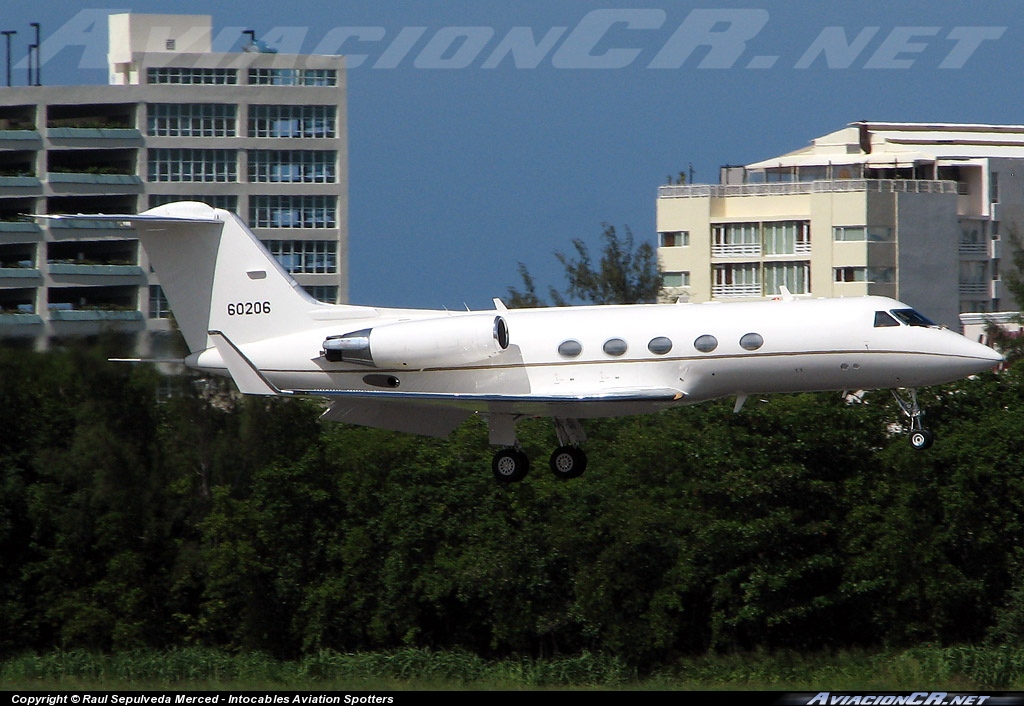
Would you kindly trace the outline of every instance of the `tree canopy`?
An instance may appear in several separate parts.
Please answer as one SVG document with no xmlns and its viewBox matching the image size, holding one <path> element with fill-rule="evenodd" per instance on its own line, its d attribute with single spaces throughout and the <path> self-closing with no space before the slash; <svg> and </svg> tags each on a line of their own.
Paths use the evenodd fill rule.
<svg viewBox="0 0 1024 706">
<path fill-rule="evenodd" d="M 585 477 L 567 483 L 539 471 L 514 486 L 493 482 L 486 425 L 470 420 L 444 441 L 319 421 L 316 401 L 216 396 L 187 376 L 171 387 L 148 367 L 111 364 L 100 353 L 0 351 L 0 654 L 78 648 L 108 651 L 197 646 L 292 657 L 324 650 L 459 649 L 487 657 L 595 653 L 617 656 L 642 672 L 669 663 L 678 655 L 737 650 L 800 650 L 963 643 L 1019 644 L 1024 637 L 1024 382 L 1020 366 L 921 393 L 938 440 L 928 452 L 915 452 L 893 425 L 901 419 L 888 394 L 869 394 L 860 405 L 831 394 L 781 395 L 751 403 L 738 415 L 725 400 L 648 416 L 594 421 L 588 425 L 591 464 Z M 520 424 L 520 441 L 534 455 L 553 445 L 551 424 L 538 420 Z"/>
<path fill-rule="evenodd" d="M 564 268 L 567 281 L 566 287 L 561 291 L 549 286 L 548 295 L 555 306 L 567 306 L 573 303 L 600 304 L 655 303 L 662 288 L 662 278 L 658 265 L 655 249 L 648 241 L 636 245 L 632 231 L 626 226 L 623 234 L 619 234 L 615 227 L 604 223 L 602 237 L 603 244 L 599 260 L 595 263 L 589 247 L 582 238 L 572 240 L 573 255 L 556 251 L 555 256 Z M 544 300 L 537 292 L 536 283 L 524 263 L 520 262 L 517 269 L 523 283 L 523 290 L 508 287 L 508 305 L 513 308 L 544 306 Z"/>
</svg>

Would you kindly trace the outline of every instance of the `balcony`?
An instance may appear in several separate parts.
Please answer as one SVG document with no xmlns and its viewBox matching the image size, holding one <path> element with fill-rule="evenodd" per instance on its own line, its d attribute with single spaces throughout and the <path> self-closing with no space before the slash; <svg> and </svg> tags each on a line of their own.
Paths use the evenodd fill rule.
<svg viewBox="0 0 1024 706">
<path fill-rule="evenodd" d="M 52 184 L 74 184 L 107 185 L 141 186 L 143 182 L 139 176 L 131 174 L 108 174 L 77 172 L 48 172 L 47 181 Z"/>
<path fill-rule="evenodd" d="M 75 309 L 50 306 L 50 319 L 56 321 L 79 322 L 116 321 L 124 322 L 129 321 L 144 321 L 143 312 L 136 310 L 106 309 Z"/>
<path fill-rule="evenodd" d="M 37 223 L 28 221 L 0 221 L 0 234 L 5 233 L 40 233 L 42 229 Z"/>
<path fill-rule="evenodd" d="M 42 146 L 42 138 L 40 133 L 35 130 L 23 129 L 0 129 L 0 148 L 15 150 L 39 150 Z"/>
<path fill-rule="evenodd" d="M 144 271 L 141 267 L 134 265 L 104 264 L 86 264 L 70 262 L 51 262 L 48 267 L 48 271 L 52 275 L 102 276 L 107 277 L 115 276 L 128 277 L 136 277 L 144 275 Z"/>
<path fill-rule="evenodd" d="M 658 198 L 695 198 L 710 197 L 714 198 L 756 196 L 796 195 L 822 193 L 865 192 L 890 193 L 924 193 L 959 194 L 959 187 L 957 181 L 895 179 L 844 179 L 816 181 L 718 185 L 712 184 L 680 185 L 663 185 L 658 188 Z"/>
<path fill-rule="evenodd" d="M 973 257 L 982 256 L 988 257 L 988 243 L 984 241 L 960 241 L 958 245 L 958 251 L 960 255 Z"/>
<path fill-rule="evenodd" d="M 712 256 L 724 258 L 738 258 L 761 257 L 761 245 L 758 243 L 747 243 L 743 244 L 712 244 Z"/>
<path fill-rule="evenodd" d="M 738 284 L 731 285 L 717 284 L 712 287 L 712 297 L 716 299 L 735 298 L 757 298 L 762 296 L 762 288 L 760 284 Z"/>
<path fill-rule="evenodd" d="M 959 284 L 959 293 L 961 297 L 979 298 L 977 297 L 988 298 L 990 295 L 991 287 L 988 281 L 961 281 Z"/>
<path fill-rule="evenodd" d="M 16 282 L 12 282 L 12 280 L 37 280 L 41 278 L 41 273 L 39 269 L 30 266 L 8 267 L 0 265 L 0 286 L 8 286 L 20 284 Z"/>
<path fill-rule="evenodd" d="M 142 135 L 139 130 L 132 128 L 72 127 L 52 127 L 47 130 L 47 137 L 54 139 L 68 138 L 88 140 L 136 140 L 141 141 Z"/>
<path fill-rule="evenodd" d="M 42 324 L 42 317 L 33 313 L 29 310 L 23 311 L 11 311 L 4 309 L 0 309 L 0 327 L 30 325 L 35 325 Z"/>
</svg>

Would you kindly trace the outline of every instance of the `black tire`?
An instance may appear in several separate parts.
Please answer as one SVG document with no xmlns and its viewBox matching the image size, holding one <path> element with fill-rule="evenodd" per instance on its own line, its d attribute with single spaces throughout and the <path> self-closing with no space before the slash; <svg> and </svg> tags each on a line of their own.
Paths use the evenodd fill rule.
<svg viewBox="0 0 1024 706">
<path fill-rule="evenodd" d="M 917 430 L 911 431 L 909 439 L 912 447 L 918 450 L 922 450 L 930 448 L 934 441 L 934 436 L 932 432 L 926 429 Z"/>
<path fill-rule="evenodd" d="M 582 475 L 587 468 L 587 456 L 583 450 L 574 446 L 561 446 L 554 451 L 550 458 L 550 467 L 553 474 L 559 479 L 573 479 Z"/>
<path fill-rule="evenodd" d="M 492 470 L 495 477 L 499 482 L 506 483 L 518 482 L 524 479 L 529 471 L 529 460 L 525 453 L 517 449 L 507 448 L 497 452 L 493 457 Z"/>
</svg>

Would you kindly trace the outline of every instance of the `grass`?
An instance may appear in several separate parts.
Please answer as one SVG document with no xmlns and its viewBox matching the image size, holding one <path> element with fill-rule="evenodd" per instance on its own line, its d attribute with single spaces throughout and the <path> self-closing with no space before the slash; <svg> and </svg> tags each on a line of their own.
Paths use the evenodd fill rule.
<svg viewBox="0 0 1024 706">
<path fill-rule="evenodd" d="M 376 690 L 529 690 L 552 689 L 599 690 L 901 691 L 921 689 L 959 691 L 1024 689 L 1024 647 L 955 647 L 951 648 L 916 648 L 902 651 L 801 655 L 792 653 L 719 655 L 682 659 L 642 677 L 619 658 L 590 654 L 544 659 L 527 658 L 488 660 L 460 651 L 434 652 L 412 648 L 382 653 L 342 653 L 324 650 L 295 661 L 279 661 L 258 653 L 231 653 L 205 648 L 140 651 L 106 655 L 80 651 L 20 656 L 0 661 L 0 689 L 187 690 Z"/>
</svg>

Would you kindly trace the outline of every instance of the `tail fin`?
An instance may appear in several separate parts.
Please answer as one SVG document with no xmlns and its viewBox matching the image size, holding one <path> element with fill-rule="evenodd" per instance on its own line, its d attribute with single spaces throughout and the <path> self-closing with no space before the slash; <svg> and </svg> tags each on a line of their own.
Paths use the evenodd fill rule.
<svg viewBox="0 0 1024 706">
<path fill-rule="evenodd" d="M 195 353 L 215 345 L 207 333 L 212 330 L 223 331 L 237 346 L 267 337 L 269 331 L 282 335 L 310 327 L 312 311 L 329 307 L 316 301 L 302 289 L 235 214 L 197 202 L 178 202 L 150 209 L 133 222 L 190 350 Z"/>
<path fill-rule="evenodd" d="M 345 309 L 373 312 L 365 307 L 342 307 L 317 302 L 302 289 L 235 214 L 197 202 L 176 202 L 157 207 L 138 215 L 72 216 L 53 216 L 49 218 L 98 218 L 128 222 L 134 227 L 156 273 L 178 325 L 192 353 L 215 347 L 209 331 L 222 331 L 236 346 L 272 336 L 285 335 L 315 326 L 316 312 Z"/>
</svg>

